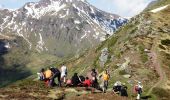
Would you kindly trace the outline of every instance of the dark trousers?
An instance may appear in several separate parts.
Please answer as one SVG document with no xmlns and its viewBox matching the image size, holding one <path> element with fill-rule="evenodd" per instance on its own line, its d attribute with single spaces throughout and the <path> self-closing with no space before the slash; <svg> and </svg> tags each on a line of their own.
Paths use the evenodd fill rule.
<svg viewBox="0 0 170 100">
<path fill-rule="evenodd" d="M 54 86 L 55 84 L 55 80 L 56 76 L 58 80 L 58 85 L 61 86 L 61 82 L 60 77 L 61 77 L 61 73 L 55 73 L 51 79 L 51 86 Z"/>
</svg>

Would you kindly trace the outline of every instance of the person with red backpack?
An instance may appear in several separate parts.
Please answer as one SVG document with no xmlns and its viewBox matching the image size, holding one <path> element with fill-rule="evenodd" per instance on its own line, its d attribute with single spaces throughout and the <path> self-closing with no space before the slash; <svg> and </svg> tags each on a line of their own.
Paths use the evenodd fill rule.
<svg viewBox="0 0 170 100">
<path fill-rule="evenodd" d="M 134 86 L 134 90 L 136 94 L 137 92 L 137 95 L 136 100 L 140 100 L 141 96 L 141 95 L 143 91 L 142 92 L 143 87 L 141 83 L 142 82 L 138 82 L 138 84 Z"/>
<path fill-rule="evenodd" d="M 83 86 L 88 87 L 90 87 L 92 84 L 91 80 L 87 77 L 86 78 L 84 82 L 83 81 Z"/>
</svg>

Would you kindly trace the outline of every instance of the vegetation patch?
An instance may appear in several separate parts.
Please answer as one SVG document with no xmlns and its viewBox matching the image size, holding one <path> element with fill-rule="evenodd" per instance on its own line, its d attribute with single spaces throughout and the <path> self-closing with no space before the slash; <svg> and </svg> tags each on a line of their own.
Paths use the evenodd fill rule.
<svg viewBox="0 0 170 100">
<path fill-rule="evenodd" d="M 126 70 L 120 70 L 119 73 L 119 75 L 123 75 L 127 74 Z"/>
<path fill-rule="evenodd" d="M 154 88 L 153 89 L 153 94 L 154 94 L 160 98 L 165 99 L 163 100 L 168 100 L 169 97 L 170 99 L 170 92 L 162 88 L 156 87 Z"/>
<path fill-rule="evenodd" d="M 148 60 L 148 55 L 143 51 L 145 50 L 144 45 L 139 45 L 138 47 L 141 55 L 141 59 L 143 63 L 147 62 Z"/>
<path fill-rule="evenodd" d="M 170 40 L 168 39 L 164 40 L 161 40 L 161 44 L 163 45 L 170 46 Z"/>
</svg>

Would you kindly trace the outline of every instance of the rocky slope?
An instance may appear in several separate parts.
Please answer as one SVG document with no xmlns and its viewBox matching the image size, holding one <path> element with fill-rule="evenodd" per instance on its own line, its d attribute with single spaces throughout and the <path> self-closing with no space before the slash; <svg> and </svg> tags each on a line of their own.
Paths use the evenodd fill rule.
<svg viewBox="0 0 170 100">
<path fill-rule="evenodd" d="M 23 38 L 27 42 L 29 49 L 34 50 L 40 52 L 44 52 L 55 55 L 61 57 L 75 54 L 79 54 L 81 50 L 89 48 L 97 44 L 101 41 L 105 40 L 105 37 L 107 34 L 112 35 L 114 31 L 115 31 L 122 25 L 128 21 L 126 19 L 114 14 L 110 14 L 100 10 L 91 5 L 85 0 L 41 0 L 38 2 L 33 2 L 25 4 L 22 8 L 15 10 L 7 10 L 9 9 L 0 10 L 0 33 L 4 35 L 14 34 Z"/>
</svg>

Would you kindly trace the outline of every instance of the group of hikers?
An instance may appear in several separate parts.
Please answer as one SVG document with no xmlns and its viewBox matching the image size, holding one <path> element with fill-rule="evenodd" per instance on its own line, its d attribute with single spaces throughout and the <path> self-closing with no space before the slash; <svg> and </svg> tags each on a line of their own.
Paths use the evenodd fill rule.
<svg viewBox="0 0 170 100">
<path fill-rule="evenodd" d="M 63 64 L 60 70 L 58 68 L 52 67 L 51 67 L 46 70 L 43 67 L 40 72 L 36 73 L 38 74 L 39 81 L 40 80 L 45 82 L 47 86 L 52 87 L 58 85 L 60 87 L 64 85 L 67 87 L 86 87 L 84 88 L 88 89 L 92 87 L 91 91 L 92 89 L 94 92 L 94 89 L 101 90 L 105 94 L 108 87 L 108 82 L 110 78 L 110 73 L 109 75 L 108 70 L 105 70 L 100 74 L 99 75 L 95 69 L 92 69 L 90 73 L 86 77 L 82 76 L 79 76 L 78 73 L 74 73 L 74 75 L 70 78 L 72 79 L 67 79 L 67 75 L 68 71 L 66 66 Z M 112 90 L 113 92 L 114 93 L 124 97 L 128 97 L 127 89 L 127 85 L 126 87 L 124 82 L 123 85 L 120 81 L 116 81 L 114 85 Z M 141 96 L 143 86 L 142 88 L 142 86 L 140 82 L 139 81 L 137 85 L 135 85 L 134 90 L 137 94 L 137 98 L 135 99 L 139 100 Z M 57 78 L 58 82 L 58 84 L 55 83 L 55 78 Z M 99 78 L 102 81 L 100 85 L 99 83 Z"/>
</svg>

